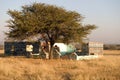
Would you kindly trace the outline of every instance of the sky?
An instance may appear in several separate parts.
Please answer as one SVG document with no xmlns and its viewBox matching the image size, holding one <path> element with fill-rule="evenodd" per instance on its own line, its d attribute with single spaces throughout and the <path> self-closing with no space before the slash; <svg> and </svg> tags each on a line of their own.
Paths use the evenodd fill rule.
<svg viewBox="0 0 120 80">
<path fill-rule="evenodd" d="M 8 30 L 5 26 L 7 25 L 6 21 L 10 19 L 10 17 L 7 13 L 8 10 L 21 10 L 21 6 L 25 5 L 29 5 L 33 3 L 33 2 L 37 2 L 44 3 L 52 5 L 56 5 L 56 6 L 65 8 L 67 10 L 75 11 L 79 13 L 84 17 L 83 24 L 93 24 L 97 26 L 98 28 L 91 33 L 88 37 L 90 41 L 101 42 L 105 43 L 106 44 L 120 44 L 120 0 L 0 0 L 0 44 L 2 43 L 3 45 L 4 39 L 5 37 L 4 32 L 7 32 Z"/>
</svg>

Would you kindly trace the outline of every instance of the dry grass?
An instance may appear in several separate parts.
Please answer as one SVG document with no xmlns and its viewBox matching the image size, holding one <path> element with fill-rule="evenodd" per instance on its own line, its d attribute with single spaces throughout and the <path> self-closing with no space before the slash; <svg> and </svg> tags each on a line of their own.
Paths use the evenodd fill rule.
<svg viewBox="0 0 120 80">
<path fill-rule="evenodd" d="M 45 60 L 28 58 L 20 57 L 0 57 L 0 80 L 120 80 L 120 60 L 120 55 L 109 55 L 111 52 L 112 51 L 108 51 L 110 53 L 106 53 L 108 52 L 106 51 L 103 53 L 108 54 L 108 55 L 106 55 L 98 59 L 90 60 L 75 61 L 71 60 Z M 120 51 L 116 52 L 119 53 L 119 52 Z M 115 54 L 114 53 L 114 52 L 111 53 Z"/>
<path fill-rule="evenodd" d="M 120 50 L 104 50 L 104 54 L 107 55 L 120 55 Z"/>
</svg>

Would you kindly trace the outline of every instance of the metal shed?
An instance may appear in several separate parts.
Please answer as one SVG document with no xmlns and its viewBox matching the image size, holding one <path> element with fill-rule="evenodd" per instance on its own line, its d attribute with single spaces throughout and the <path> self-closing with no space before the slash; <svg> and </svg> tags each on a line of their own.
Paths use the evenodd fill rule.
<svg viewBox="0 0 120 80">
<path fill-rule="evenodd" d="M 30 51 L 34 54 L 39 53 L 40 45 L 40 43 L 38 42 L 4 42 L 4 46 L 5 52 L 4 50 L 5 55 L 25 55 L 26 56 L 28 52 L 29 54 L 29 51 L 27 51 L 27 46 L 29 45 L 33 46 L 32 50 Z"/>
</svg>

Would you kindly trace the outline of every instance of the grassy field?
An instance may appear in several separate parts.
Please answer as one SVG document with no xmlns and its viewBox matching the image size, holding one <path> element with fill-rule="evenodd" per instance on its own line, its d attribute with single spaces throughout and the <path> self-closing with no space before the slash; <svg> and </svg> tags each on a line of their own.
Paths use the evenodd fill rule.
<svg viewBox="0 0 120 80">
<path fill-rule="evenodd" d="M 0 80 L 120 80 L 120 51 L 104 51 L 105 55 L 104 56 L 97 59 L 89 60 L 73 61 L 75 60 L 46 60 L 36 59 L 20 57 L 12 57 L 14 56 L 8 57 L 0 57 Z M 1 55 L 3 52 L 4 51 L 0 51 Z"/>
</svg>

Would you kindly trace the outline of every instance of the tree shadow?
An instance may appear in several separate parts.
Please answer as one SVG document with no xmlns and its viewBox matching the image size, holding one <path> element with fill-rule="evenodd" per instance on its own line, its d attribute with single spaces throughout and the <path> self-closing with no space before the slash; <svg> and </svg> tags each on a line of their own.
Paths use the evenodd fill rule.
<svg viewBox="0 0 120 80">
<path fill-rule="evenodd" d="M 0 57 L 5 57 L 5 54 L 1 53 L 0 52 Z"/>
</svg>

